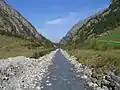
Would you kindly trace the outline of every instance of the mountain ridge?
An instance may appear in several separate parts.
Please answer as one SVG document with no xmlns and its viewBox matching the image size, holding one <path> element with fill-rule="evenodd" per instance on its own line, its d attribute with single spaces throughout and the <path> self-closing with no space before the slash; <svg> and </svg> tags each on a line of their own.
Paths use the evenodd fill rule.
<svg viewBox="0 0 120 90">
<path fill-rule="evenodd" d="M 53 43 L 38 32 L 34 26 L 15 9 L 12 6 L 8 5 L 6 1 L 2 0 L 0 0 L 0 44 L 0 58 L 14 57 L 17 56 L 28 56 L 36 58 L 36 57 L 39 58 L 39 57 L 44 55 L 48 53 L 54 49 L 53 44 Z"/>
<path fill-rule="evenodd" d="M 69 42 L 77 42 L 78 39 L 80 39 L 80 37 L 84 34 L 85 37 L 83 41 L 84 41 L 89 38 L 92 37 L 94 37 L 98 36 L 103 33 L 111 30 L 115 27 L 117 26 L 114 23 L 118 22 L 117 23 L 118 23 L 120 18 L 119 17 L 120 6 L 118 5 L 120 5 L 120 1 L 118 0 L 112 0 L 108 8 L 106 8 L 103 10 L 98 12 L 98 13 L 91 16 L 85 19 L 82 23 L 80 22 L 79 22 L 73 26 L 73 27 L 66 35 L 66 36 L 61 39 L 60 44 L 67 44 Z M 109 19 L 112 18 L 114 19 L 109 22 Z"/>
<path fill-rule="evenodd" d="M 15 9 L 14 9 L 3 0 L 0 0 L 0 17 L 1 15 L 0 20 L 1 23 L 0 22 L 1 27 L 3 26 L 1 24 L 6 25 L 4 24 L 7 23 L 7 25 L 2 28 L 0 29 L 4 29 L 5 30 L 6 28 L 6 31 L 12 32 L 12 33 L 28 37 L 28 36 L 37 38 L 38 39 L 46 39 L 45 37 L 38 33 L 38 32 L 34 26 L 26 19 Z M 7 26 L 8 24 L 8 27 L 5 27 Z M 9 30 L 8 28 L 9 26 Z M 10 26 L 11 25 L 13 26 Z"/>
</svg>

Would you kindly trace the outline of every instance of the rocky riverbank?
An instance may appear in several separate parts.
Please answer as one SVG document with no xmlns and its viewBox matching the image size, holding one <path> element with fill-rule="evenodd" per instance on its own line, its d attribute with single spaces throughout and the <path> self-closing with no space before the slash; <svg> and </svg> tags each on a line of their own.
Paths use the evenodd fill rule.
<svg viewBox="0 0 120 90">
<path fill-rule="evenodd" d="M 86 80 L 86 84 L 85 85 L 88 90 L 120 90 L 120 78 L 118 74 L 118 76 L 114 74 L 114 73 L 110 71 L 106 71 L 106 73 L 104 74 L 97 74 L 93 69 L 81 64 L 82 63 L 77 62 L 77 58 L 73 56 L 71 56 L 65 51 L 64 51 L 61 49 L 62 54 L 68 59 L 70 63 L 71 63 L 75 66 L 76 70 L 76 72 L 80 73 L 81 78 L 85 80 Z"/>
<path fill-rule="evenodd" d="M 51 53 L 44 56 L 38 59 L 29 58 L 22 56 L 15 57 L 9 58 L 5 60 L 0 60 L 0 90 L 41 90 L 41 82 L 42 78 L 46 77 L 47 73 L 46 75 L 48 68 L 48 66 L 52 64 L 52 59 L 54 56 L 57 50 L 52 52 Z"/>
</svg>

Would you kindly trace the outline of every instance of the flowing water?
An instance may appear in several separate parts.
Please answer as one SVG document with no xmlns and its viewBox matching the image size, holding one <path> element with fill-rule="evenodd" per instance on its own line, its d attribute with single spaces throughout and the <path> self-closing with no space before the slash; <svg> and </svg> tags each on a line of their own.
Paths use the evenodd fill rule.
<svg viewBox="0 0 120 90">
<path fill-rule="evenodd" d="M 55 57 L 54 55 L 52 62 L 53 60 L 53 64 L 50 66 L 49 67 L 49 73 L 42 81 L 42 90 L 85 90 L 85 89 L 84 85 L 85 81 L 80 79 L 80 75 L 79 74 L 75 72 L 74 67 L 73 65 L 69 63 L 67 59 L 64 57 L 60 51 L 58 51 L 57 53 L 56 51 Z"/>
</svg>

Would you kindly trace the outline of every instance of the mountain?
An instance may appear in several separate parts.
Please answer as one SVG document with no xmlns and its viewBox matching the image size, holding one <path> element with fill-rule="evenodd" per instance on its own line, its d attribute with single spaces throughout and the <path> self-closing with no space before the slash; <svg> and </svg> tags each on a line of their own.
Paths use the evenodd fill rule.
<svg viewBox="0 0 120 90">
<path fill-rule="evenodd" d="M 52 48 L 53 46 L 54 45 L 50 41 L 40 34 L 39 34 L 33 25 L 26 19 L 15 9 L 9 5 L 3 0 L 0 0 L 0 44 L 1 42 L 0 47 L 0 56 L 9 56 L 24 55 L 23 52 L 25 53 L 26 52 L 30 53 L 32 49 L 32 51 L 38 50 L 38 51 L 42 49 Z M 13 53 L 12 55 L 10 54 Z M 29 55 L 28 53 L 27 55 Z M 18 53 L 20 54 L 17 54 Z"/>
<path fill-rule="evenodd" d="M 68 44 L 69 42 L 72 43 L 82 43 L 88 39 L 92 37 L 98 37 L 102 35 L 106 35 L 110 33 L 112 31 L 117 27 L 120 26 L 120 1 L 118 0 L 112 0 L 108 8 L 104 9 L 105 10 L 100 11 L 97 13 L 91 16 L 84 20 L 79 22 L 73 26 L 73 27 L 60 42 L 62 44 Z"/>
<path fill-rule="evenodd" d="M 5 30 L 3 31 L 10 32 L 13 34 L 17 34 L 23 36 L 27 36 L 34 37 L 40 39 L 44 39 L 44 37 L 38 33 L 34 27 L 33 27 L 31 23 L 26 20 L 22 15 L 13 8 L 7 4 L 4 0 L 0 0 L 0 31 Z"/>
<path fill-rule="evenodd" d="M 73 27 L 60 42 L 61 46 L 61 48 L 65 49 L 69 54 L 75 56 L 77 61 L 91 68 L 92 68 L 93 72 L 94 72 L 99 75 L 101 74 L 101 76 L 105 74 L 105 75 L 108 74 L 110 75 L 109 71 L 114 73 L 114 74 L 119 76 L 120 74 L 120 0 L 111 0 L 109 7 L 89 17 L 84 20 L 79 22 L 73 26 Z"/>
</svg>

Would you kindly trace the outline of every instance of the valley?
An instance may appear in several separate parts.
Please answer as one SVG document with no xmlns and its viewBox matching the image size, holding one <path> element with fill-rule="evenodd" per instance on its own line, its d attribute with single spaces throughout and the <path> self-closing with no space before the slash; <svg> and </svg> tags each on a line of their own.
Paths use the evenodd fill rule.
<svg viewBox="0 0 120 90">
<path fill-rule="evenodd" d="M 14 8 L 6 3 L 4 0 L 0 0 L 0 90 L 120 90 L 120 16 L 120 0 L 111 0 L 108 7 L 84 19 L 73 25 L 73 26 L 63 38 L 59 42 L 53 42 L 48 39 L 39 32 L 27 19 Z M 71 13 L 73 14 L 68 15 L 67 19 L 63 18 L 58 19 L 44 22 L 43 29 L 45 31 L 47 31 L 46 27 L 50 29 L 52 26 L 56 25 L 55 27 L 59 28 L 59 25 L 63 25 L 62 20 L 65 24 L 69 18 L 71 23 L 71 16 L 77 16 L 76 13 Z M 59 37 L 54 37 L 54 30 L 49 32 L 53 34 L 52 37 L 55 41 Z M 46 16 L 46 18 L 49 16 L 54 16 L 53 12 L 52 14 Z M 40 7 L 36 9 L 41 9 Z M 60 34 L 62 33 L 57 32 Z M 46 8 L 41 8 L 44 9 Z"/>
</svg>

